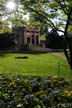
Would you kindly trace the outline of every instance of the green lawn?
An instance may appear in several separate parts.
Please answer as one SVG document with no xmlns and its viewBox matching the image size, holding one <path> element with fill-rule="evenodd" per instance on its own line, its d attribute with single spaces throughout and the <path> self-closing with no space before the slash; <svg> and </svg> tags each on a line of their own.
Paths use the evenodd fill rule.
<svg viewBox="0 0 72 108">
<path fill-rule="evenodd" d="M 11 54 L 5 54 L 0 56 L 0 73 L 4 73 L 17 74 L 32 75 L 40 75 L 44 76 L 47 75 L 52 75 L 57 76 L 58 74 L 58 62 L 60 62 L 60 75 L 63 76 L 67 77 L 69 78 L 71 73 L 68 65 L 66 61 L 58 57 L 57 57 L 54 55 L 50 53 L 41 53 L 37 54 L 39 53 L 35 54 L 36 53 L 31 54 L 15 53 Z M 14 58 L 18 56 L 26 56 L 29 58 L 27 59 L 15 59 L 17 58 Z"/>
</svg>

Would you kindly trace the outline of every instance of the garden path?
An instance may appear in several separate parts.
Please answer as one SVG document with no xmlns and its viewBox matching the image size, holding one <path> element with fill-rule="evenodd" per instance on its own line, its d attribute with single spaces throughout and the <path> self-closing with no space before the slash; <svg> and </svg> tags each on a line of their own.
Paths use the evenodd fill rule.
<svg viewBox="0 0 72 108">
<path fill-rule="evenodd" d="M 57 56 L 65 60 L 66 60 L 66 58 L 64 54 L 65 53 L 61 53 L 55 52 L 57 53 L 52 53 L 52 54 Z"/>
<path fill-rule="evenodd" d="M 40 47 L 37 47 L 33 49 L 33 51 L 44 52 L 48 52 L 52 53 L 52 54 L 57 56 L 65 60 L 66 60 L 66 58 L 63 52 L 63 50 L 57 49 L 53 49 Z"/>
</svg>

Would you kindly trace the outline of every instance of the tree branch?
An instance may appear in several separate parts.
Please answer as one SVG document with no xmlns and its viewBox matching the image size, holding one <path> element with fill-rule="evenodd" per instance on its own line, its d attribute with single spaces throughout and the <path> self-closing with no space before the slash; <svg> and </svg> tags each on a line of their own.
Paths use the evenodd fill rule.
<svg viewBox="0 0 72 108">
<path fill-rule="evenodd" d="M 56 19 L 66 22 L 67 20 L 60 18 L 56 18 Z"/>
<path fill-rule="evenodd" d="M 51 23 L 52 27 L 53 27 L 58 31 L 64 33 L 64 31 L 63 30 L 59 30 L 50 19 L 49 20 L 47 16 L 49 16 L 47 14 L 42 12 L 42 13 L 38 11 L 37 10 L 32 8 L 33 7 L 27 7 L 31 10 L 30 11 L 34 12 L 40 16 L 41 16 L 49 22 Z"/>
</svg>

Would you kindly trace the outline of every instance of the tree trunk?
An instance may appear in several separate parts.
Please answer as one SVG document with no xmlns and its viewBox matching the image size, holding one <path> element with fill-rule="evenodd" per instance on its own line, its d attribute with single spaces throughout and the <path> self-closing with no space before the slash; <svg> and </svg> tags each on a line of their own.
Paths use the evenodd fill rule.
<svg viewBox="0 0 72 108">
<path fill-rule="evenodd" d="M 64 51 L 65 55 L 70 66 L 70 67 L 72 71 L 72 49 L 71 42 L 67 34 L 67 31 L 69 26 L 70 18 L 71 20 L 72 7 L 69 9 L 67 21 L 67 23 L 65 28 L 64 37 L 65 35 L 66 45 L 67 43 L 69 47 L 69 51 L 65 50 L 67 49 L 66 46 L 65 44 Z"/>
</svg>

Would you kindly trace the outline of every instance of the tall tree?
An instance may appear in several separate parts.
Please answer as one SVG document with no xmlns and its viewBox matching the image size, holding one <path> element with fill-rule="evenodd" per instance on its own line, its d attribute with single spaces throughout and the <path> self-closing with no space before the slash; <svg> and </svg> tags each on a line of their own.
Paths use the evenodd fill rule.
<svg viewBox="0 0 72 108">
<path fill-rule="evenodd" d="M 30 13 L 30 14 L 32 13 L 36 13 L 37 16 L 39 16 L 44 19 L 45 22 L 43 23 L 47 23 L 49 26 L 49 27 L 53 28 L 58 31 L 63 33 L 64 34 L 64 38 L 66 41 L 65 40 L 66 44 L 64 46 L 64 52 L 68 62 L 71 68 L 72 71 L 72 48 L 70 39 L 69 39 L 67 34 L 70 30 L 71 32 L 72 26 L 71 28 L 70 23 L 72 23 L 72 0 L 21 0 L 21 2 L 24 6 L 24 8 L 28 10 Z M 66 47 L 67 43 L 69 47 L 69 52 Z"/>
</svg>

